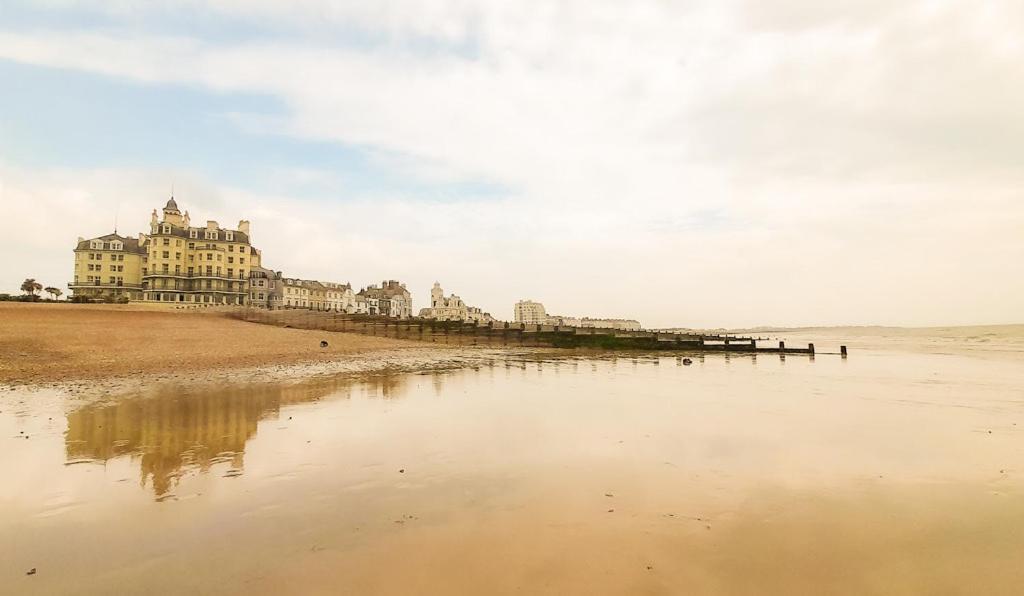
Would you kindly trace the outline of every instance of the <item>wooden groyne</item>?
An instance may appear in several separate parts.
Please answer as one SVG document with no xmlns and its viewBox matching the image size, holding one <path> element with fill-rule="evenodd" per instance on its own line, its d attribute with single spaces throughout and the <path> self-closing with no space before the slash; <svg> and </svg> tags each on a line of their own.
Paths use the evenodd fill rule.
<svg viewBox="0 0 1024 596">
<path fill-rule="evenodd" d="M 230 316 L 247 321 L 293 328 L 354 333 L 375 336 L 459 345 L 541 347 L 616 350 L 767 353 L 815 355 L 814 345 L 810 344 L 805 348 L 787 347 L 782 341 L 776 346 L 758 345 L 759 338 L 728 335 L 708 335 L 647 331 L 627 331 L 614 329 L 571 327 L 498 322 L 483 324 L 415 318 L 403 319 L 297 309 L 270 310 L 254 308 L 240 308 L 232 311 Z M 841 352 L 845 356 L 845 345 Z"/>
</svg>

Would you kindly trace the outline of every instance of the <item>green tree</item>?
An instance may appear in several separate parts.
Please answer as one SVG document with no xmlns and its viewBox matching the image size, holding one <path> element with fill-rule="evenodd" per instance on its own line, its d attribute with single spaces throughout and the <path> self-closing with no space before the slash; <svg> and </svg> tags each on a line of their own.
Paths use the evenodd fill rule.
<svg viewBox="0 0 1024 596">
<path fill-rule="evenodd" d="M 62 295 L 62 291 L 58 288 L 50 286 L 52 287 L 47 287 L 43 290 L 52 296 L 52 300 L 57 300 Z"/>
<path fill-rule="evenodd" d="M 32 278 L 27 278 L 22 284 L 20 289 L 31 297 L 33 300 L 37 298 L 37 293 L 43 289 L 42 285 Z"/>
</svg>

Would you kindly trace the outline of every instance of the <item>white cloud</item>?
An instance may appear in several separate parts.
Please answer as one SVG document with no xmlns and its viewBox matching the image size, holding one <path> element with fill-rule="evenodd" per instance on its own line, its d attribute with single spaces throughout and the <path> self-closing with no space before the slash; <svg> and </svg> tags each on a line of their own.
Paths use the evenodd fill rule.
<svg viewBox="0 0 1024 596">
<path fill-rule="evenodd" d="M 509 188 L 506 198 L 482 203 L 421 204 L 396 197 L 360 197 L 323 208 L 282 196 L 252 196 L 209 180 L 190 203 L 252 218 L 269 264 L 303 275 L 369 281 L 386 276 L 408 278 L 422 297 L 435 276 L 469 300 L 507 317 L 513 300 L 530 294 L 558 311 L 640 317 L 647 323 L 695 325 L 834 322 L 941 323 L 1018 320 L 1024 250 L 1021 154 L 1015 147 L 1024 129 L 1024 80 L 1016 74 L 1024 56 L 1022 10 L 1012 2 L 849 3 L 829 6 L 795 0 L 779 3 L 424 3 L 247 2 L 180 3 L 198 18 L 228 19 L 288 33 L 263 40 L 230 41 L 108 31 L 0 31 L 0 57 L 25 63 L 76 69 L 141 81 L 275 95 L 289 107 L 288 116 L 255 122 L 240 114 L 239 124 L 289 135 L 355 144 L 380 152 L 386 164 L 435 180 L 483 179 Z M 119 172 L 117 182 L 53 170 L 40 176 L 6 168 L 8 196 L 76 197 L 137 192 L 149 173 Z M 121 1 L 101 8 L 130 25 L 169 8 L 170 4 Z M 335 25 L 379 36 L 381 43 L 339 43 L 323 33 Z M 331 173 L 292 169 L 280 174 L 313 181 Z M 146 212 L 156 203 L 151 187 L 146 195 Z M 37 206 L 22 215 L 38 218 Z"/>
</svg>

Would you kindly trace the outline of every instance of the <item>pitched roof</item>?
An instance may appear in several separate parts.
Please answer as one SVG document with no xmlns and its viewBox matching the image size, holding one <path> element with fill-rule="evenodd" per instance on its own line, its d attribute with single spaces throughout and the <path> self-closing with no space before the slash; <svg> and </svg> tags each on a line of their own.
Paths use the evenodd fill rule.
<svg viewBox="0 0 1024 596">
<path fill-rule="evenodd" d="M 109 243 L 114 240 L 122 241 L 124 252 L 132 252 L 146 254 L 147 250 L 144 242 L 140 245 L 138 238 L 121 236 L 115 233 L 111 233 L 97 238 L 83 240 L 77 243 L 76 250 L 91 250 L 90 243 L 94 240 L 99 240 L 103 241 L 105 250 L 109 250 Z"/>
<path fill-rule="evenodd" d="M 178 211 L 178 207 L 173 197 L 174 196 L 172 196 L 165 205 L 164 210 L 169 210 Z"/>
</svg>

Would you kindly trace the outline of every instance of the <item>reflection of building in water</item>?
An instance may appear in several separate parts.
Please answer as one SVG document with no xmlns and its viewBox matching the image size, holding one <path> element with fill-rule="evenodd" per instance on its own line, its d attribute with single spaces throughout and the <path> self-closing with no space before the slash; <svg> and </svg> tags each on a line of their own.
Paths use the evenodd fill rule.
<svg viewBox="0 0 1024 596">
<path fill-rule="evenodd" d="M 282 406 L 310 402 L 329 394 L 349 395 L 353 385 L 364 385 L 371 391 L 380 390 L 385 397 L 400 397 L 405 375 L 389 374 L 363 379 L 342 379 L 293 385 L 272 385 L 223 389 L 202 393 L 184 393 L 171 389 L 159 390 L 155 395 L 124 400 L 112 405 L 86 406 L 67 415 L 68 429 L 65 438 L 66 457 L 70 460 L 90 459 L 104 461 L 121 456 L 128 456 L 139 462 L 141 486 L 151 482 L 154 492 L 159 496 L 170 492 L 183 475 L 195 470 L 206 472 L 213 464 L 230 462 L 231 467 L 240 468 L 243 464 L 243 454 L 247 441 L 255 436 L 260 420 L 277 416 Z"/>
</svg>

